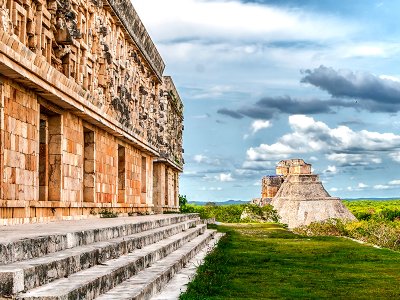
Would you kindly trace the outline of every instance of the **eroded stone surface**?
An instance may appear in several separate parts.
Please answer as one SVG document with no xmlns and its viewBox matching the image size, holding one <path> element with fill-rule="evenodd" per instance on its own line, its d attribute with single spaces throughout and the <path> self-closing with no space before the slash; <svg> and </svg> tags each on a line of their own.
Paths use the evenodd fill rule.
<svg viewBox="0 0 400 300">
<path fill-rule="evenodd" d="M 344 205 L 339 198 L 331 197 L 322 185 L 318 175 L 312 174 L 311 169 L 311 165 L 306 163 L 301 159 L 287 160 L 281 161 L 276 168 L 277 175 L 264 177 L 262 180 L 262 198 L 255 199 L 252 203 L 262 205 L 271 204 L 276 209 L 281 218 L 281 222 L 287 224 L 291 228 L 309 224 L 316 221 L 323 221 L 332 218 L 347 220 L 354 220 L 356 219 Z"/>
<path fill-rule="evenodd" d="M 64 218 L 77 218 L 108 209 L 117 212 L 147 212 L 178 209 L 178 174 L 182 171 L 183 163 L 182 151 L 183 105 L 171 78 L 163 76 L 164 63 L 130 1 L 76 0 L 14 0 L 0 2 L 0 92 L 1 142 L 0 171 L 2 175 L 0 201 L 0 224 L 15 224 Z M 166 170 L 163 178 L 152 172 L 161 166 Z M 167 187 L 161 186 L 162 180 Z"/>
</svg>

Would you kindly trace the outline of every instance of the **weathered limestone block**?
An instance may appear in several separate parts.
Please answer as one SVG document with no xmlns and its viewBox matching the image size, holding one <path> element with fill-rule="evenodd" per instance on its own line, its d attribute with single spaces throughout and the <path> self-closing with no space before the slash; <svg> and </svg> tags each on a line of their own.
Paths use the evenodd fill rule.
<svg viewBox="0 0 400 300">
<path fill-rule="evenodd" d="M 300 159 L 281 161 L 277 167 L 277 174 L 280 176 L 270 176 L 263 178 L 262 195 L 267 194 L 270 203 L 277 211 L 281 218 L 281 222 L 287 224 L 289 228 L 293 228 L 304 225 L 308 225 L 313 222 L 326 220 L 332 218 L 347 220 L 354 220 L 356 219 L 344 205 L 339 198 L 335 198 L 330 196 L 323 186 L 317 175 L 311 173 L 311 165 L 306 163 Z M 277 187 L 279 187 L 275 193 L 270 192 Z M 260 206 L 264 205 L 260 202 Z"/>
<path fill-rule="evenodd" d="M 111 208 L 125 213 L 136 210 L 149 211 L 155 204 L 153 178 L 153 162 L 160 158 L 168 171 L 165 185 L 168 195 L 162 204 L 177 209 L 178 173 L 182 171 L 183 163 L 182 150 L 183 106 L 175 87 L 170 77 L 163 77 L 164 63 L 130 2 L 126 0 L 118 1 L 64 0 L 58 1 L 48 0 L 0 1 L 0 111 L 1 149 L 0 162 L 2 177 L 0 196 L 0 224 L 10 224 L 6 219 L 15 218 L 15 223 L 69 217 L 96 212 L 103 208 Z M 125 149 L 123 158 L 118 154 L 121 147 Z"/>
</svg>

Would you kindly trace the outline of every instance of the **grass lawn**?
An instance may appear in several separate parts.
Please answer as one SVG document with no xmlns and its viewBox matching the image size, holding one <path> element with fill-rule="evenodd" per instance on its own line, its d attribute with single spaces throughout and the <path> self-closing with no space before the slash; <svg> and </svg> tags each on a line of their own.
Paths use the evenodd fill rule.
<svg viewBox="0 0 400 300">
<path fill-rule="evenodd" d="M 217 249 L 207 257 L 205 264 L 198 269 L 199 274 L 189 286 L 188 291 L 179 299 L 362 299 L 400 299 L 400 253 L 384 249 L 378 249 L 360 244 L 343 238 L 329 237 L 302 237 L 294 234 L 274 224 L 234 224 L 229 226 L 218 226 L 219 231 L 226 232 L 226 236 L 222 238 Z"/>
</svg>

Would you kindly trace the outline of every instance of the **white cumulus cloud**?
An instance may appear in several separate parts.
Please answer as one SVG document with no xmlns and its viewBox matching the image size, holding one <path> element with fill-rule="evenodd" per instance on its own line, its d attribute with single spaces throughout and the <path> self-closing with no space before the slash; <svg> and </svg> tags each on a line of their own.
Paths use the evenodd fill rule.
<svg viewBox="0 0 400 300">
<path fill-rule="evenodd" d="M 221 182 L 229 182 L 234 181 L 234 178 L 233 178 L 231 173 L 220 173 L 220 174 L 214 177 L 217 180 Z"/>
<path fill-rule="evenodd" d="M 272 144 L 262 144 L 257 147 L 252 147 L 247 150 L 247 159 L 253 161 L 271 160 L 279 158 L 286 158 L 295 154 L 297 155 L 305 153 L 316 152 L 325 153 L 330 160 L 342 162 L 344 164 L 347 162 L 358 162 L 363 160 L 367 163 L 380 163 L 381 159 L 370 152 L 387 152 L 394 151 L 400 147 L 400 135 L 396 135 L 392 133 L 382 133 L 367 131 L 368 130 L 354 131 L 346 126 L 339 126 L 335 128 L 331 128 L 326 124 L 311 117 L 303 115 L 293 115 L 289 117 L 289 122 L 292 132 L 284 135 Z"/>
<path fill-rule="evenodd" d="M 368 187 L 369 186 L 361 182 L 358 184 L 358 188 L 363 189 Z"/>
<path fill-rule="evenodd" d="M 397 162 L 400 162 L 400 152 L 392 152 L 394 153 L 390 153 L 389 155 L 392 159 L 393 160 Z"/>
<path fill-rule="evenodd" d="M 208 159 L 207 156 L 201 155 L 203 154 L 197 154 L 199 155 L 195 155 L 193 159 L 194 159 L 195 162 L 200 163 L 201 163 L 207 160 Z"/>
<path fill-rule="evenodd" d="M 252 134 L 254 134 L 263 129 L 265 129 L 271 127 L 271 122 L 267 120 L 266 121 L 262 120 L 257 120 L 252 122 L 251 127 Z"/>
<path fill-rule="evenodd" d="M 326 156 L 328 160 L 337 162 L 341 165 L 356 166 L 364 165 L 368 165 L 372 163 L 376 164 L 380 164 L 382 161 L 382 159 L 373 154 L 364 154 L 366 153 L 360 154 L 338 153 L 327 154 Z"/>
<path fill-rule="evenodd" d="M 374 185 L 373 188 L 377 190 L 385 190 L 391 188 L 391 187 L 387 185 L 377 184 L 379 185 Z"/>
</svg>

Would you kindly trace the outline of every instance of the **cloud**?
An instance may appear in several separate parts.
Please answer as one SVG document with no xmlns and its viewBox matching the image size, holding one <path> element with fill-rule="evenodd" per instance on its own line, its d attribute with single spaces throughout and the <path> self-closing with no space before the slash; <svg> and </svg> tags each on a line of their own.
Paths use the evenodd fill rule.
<svg viewBox="0 0 400 300">
<path fill-rule="evenodd" d="M 219 166 L 221 165 L 221 161 L 217 158 L 211 158 L 205 155 L 201 154 L 197 154 L 193 156 L 193 161 L 198 164 L 202 164 L 215 166 Z"/>
<path fill-rule="evenodd" d="M 199 189 L 202 191 L 221 191 L 224 190 L 220 187 L 204 187 L 204 186 Z"/>
<path fill-rule="evenodd" d="M 193 159 L 194 159 L 195 162 L 200 163 L 206 160 L 207 159 L 209 159 L 205 156 L 200 154 L 196 155 L 195 155 Z"/>
<path fill-rule="evenodd" d="M 365 153 L 361 154 L 337 153 L 327 154 L 326 156 L 328 160 L 333 161 L 337 163 L 341 166 L 368 166 L 372 163 L 375 164 L 379 164 L 383 161 L 382 160 L 381 158 L 374 154 L 367 154 Z"/>
<path fill-rule="evenodd" d="M 340 190 L 339 188 L 333 187 L 328 190 L 331 192 L 336 192 Z"/>
<path fill-rule="evenodd" d="M 326 170 L 323 171 L 323 173 L 333 175 L 337 173 L 338 171 L 336 166 L 328 166 Z"/>
<path fill-rule="evenodd" d="M 331 128 L 326 124 L 304 115 L 293 115 L 289 117 L 289 125 L 292 132 L 284 135 L 272 144 L 262 144 L 257 147 L 252 147 L 247 150 L 247 160 L 252 161 L 269 161 L 288 157 L 305 153 L 318 152 L 325 153 L 329 159 L 345 163 L 349 160 L 356 161 L 363 160 L 373 157 L 372 162 L 376 163 L 380 163 L 380 159 L 370 152 L 386 152 L 397 151 L 400 147 L 400 136 L 392 133 L 381 133 L 364 130 L 358 131 L 354 131 L 348 127 L 342 126 Z M 362 155 L 366 155 L 363 159 Z"/>
<path fill-rule="evenodd" d="M 361 182 L 358 184 L 358 188 L 361 189 L 368 188 L 369 186 Z"/>
<path fill-rule="evenodd" d="M 208 113 L 204 113 L 206 114 L 192 116 L 193 119 L 206 119 L 211 117 L 212 116 Z"/>
<path fill-rule="evenodd" d="M 217 113 L 231 117 L 237 119 L 242 119 L 244 116 L 242 114 L 229 109 L 224 108 L 217 110 Z"/>
<path fill-rule="evenodd" d="M 288 96 L 270 97 L 266 97 L 252 104 L 236 109 L 221 108 L 218 113 L 234 118 L 239 119 L 246 117 L 257 119 L 271 119 L 280 114 L 305 114 L 310 115 L 326 113 L 327 114 L 335 113 L 337 108 L 353 108 L 357 110 L 366 110 L 372 112 L 396 112 L 400 111 L 400 80 L 392 76 L 385 75 L 381 76 L 377 76 L 366 72 L 355 72 L 347 70 L 336 70 L 322 65 L 314 70 L 309 69 L 301 72 L 305 75 L 301 78 L 301 82 L 310 84 L 319 88 L 329 93 L 334 98 L 325 100 L 317 99 L 306 100 L 302 99 L 298 99 Z M 342 122 L 342 125 L 362 124 L 362 121 L 356 120 Z"/>
<path fill-rule="evenodd" d="M 239 119 L 246 117 L 257 119 L 270 119 L 279 114 L 311 114 L 332 113 L 334 112 L 331 107 L 336 106 L 349 106 L 348 104 L 340 100 L 319 100 L 315 99 L 311 100 L 300 100 L 287 96 L 282 97 L 266 97 L 249 106 L 247 106 L 237 109 L 231 109 L 223 108 L 217 111 L 219 113 L 234 118 Z"/>
<path fill-rule="evenodd" d="M 254 134 L 263 129 L 265 129 L 271 127 L 271 122 L 267 120 L 266 121 L 262 120 L 255 120 L 251 125 L 252 134 Z"/>
<path fill-rule="evenodd" d="M 234 178 L 233 178 L 231 173 L 222 173 L 214 177 L 217 180 L 221 182 L 229 182 L 234 181 Z"/>
<path fill-rule="evenodd" d="M 303 71 L 304 76 L 301 80 L 301 82 L 310 84 L 327 92 L 333 97 L 338 98 L 345 98 L 350 99 L 361 108 L 366 109 L 372 112 L 396 112 L 400 110 L 400 82 L 385 77 L 381 77 L 365 72 L 355 72 L 348 70 L 336 70 L 323 65 L 313 70 L 307 70 Z"/>
<path fill-rule="evenodd" d="M 337 18 L 332 15 L 312 13 L 296 9 L 282 8 L 258 3 L 218 0 L 211 1 L 195 0 L 171 0 L 167 1 L 151 0 L 135 0 L 134 5 L 153 38 L 158 42 L 178 42 L 202 39 L 213 41 L 242 39 L 248 41 L 283 41 L 287 40 L 306 41 L 314 41 L 336 39 L 350 34 L 359 29 L 353 24 Z M 250 55 L 254 50 L 247 46 L 246 50 Z M 323 32 L 319 28 L 324 28 Z"/>
<path fill-rule="evenodd" d="M 378 184 L 373 186 L 373 188 L 377 190 L 381 190 L 394 189 L 399 187 L 400 185 L 400 180 L 393 180 L 386 184 Z"/>
<path fill-rule="evenodd" d="M 233 94 L 238 93 L 232 90 L 232 87 L 224 85 L 217 85 L 202 90 L 196 89 L 196 93 L 190 97 L 193 99 L 207 99 L 216 98 L 220 97 L 225 94 Z"/>
<path fill-rule="evenodd" d="M 387 185 L 377 184 L 379 185 L 375 185 L 374 184 L 373 189 L 378 190 L 383 190 L 390 189 L 391 187 Z"/>
<path fill-rule="evenodd" d="M 390 153 L 389 155 L 392 159 L 393 160 L 397 162 L 400 162 L 400 152 L 392 152 L 394 153 Z"/>
</svg>

